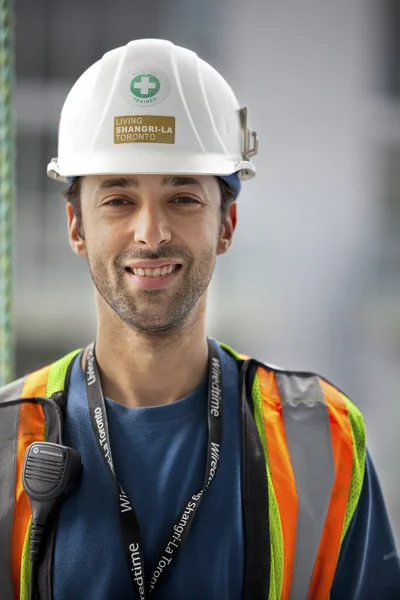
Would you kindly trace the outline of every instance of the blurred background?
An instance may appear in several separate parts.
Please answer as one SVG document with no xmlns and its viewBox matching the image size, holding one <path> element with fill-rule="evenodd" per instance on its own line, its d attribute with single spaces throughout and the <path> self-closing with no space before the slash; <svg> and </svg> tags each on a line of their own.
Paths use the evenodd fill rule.
<svg viewBox="0 0 400 600">
<path fill-rule="evenodd" d="M 17 151 L 17 187 L 14 265 L 14 321 L 17 345 L 16 368 L 18 377 L 94 339 L 95 319 L 92 285 L 86 266 L 68 247 L 62 186 L 46 178 L 46 163 L 57 154 L 57 127 L 62 104 L 75 79 L 107 50 L 143 36 L 165 38 L 192 49 L 221 72 L 236 91 L 240 104 L 250 106 L 250 128 L 258 130 L 261 151 L 255 160 L 258 171 L 256 179 L 244 185 L 239 201 L 239 225 L 231 253 L 219 260 L 209 299 L 209 333 L 239 350 L 280 366 L 318 371 L 345 391 L 364 411 L 370 450 L 378 471 L 398 542 L 400 538 L 400 39 L 400 5 L 398 0 L 279 0 L 201 0 L 154 0 L 150 2 L 127 0 L 15 0 L 16 84 L 14 98 Z"/>
</svg>

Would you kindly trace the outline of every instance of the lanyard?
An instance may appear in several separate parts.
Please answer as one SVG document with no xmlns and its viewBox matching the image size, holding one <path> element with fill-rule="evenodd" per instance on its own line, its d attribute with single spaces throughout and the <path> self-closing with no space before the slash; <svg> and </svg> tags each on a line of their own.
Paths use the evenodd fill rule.
<svg viewBox="0 0 400 600">
<path fill-rule="evenodd" d="M 189 497 L 180 513 L 170 532 L 165 546 L 159 554 L 155 567 L 152 572 L 149 586 L 145 580 L 145 569 L 142 542 L 137 518 L 128 497 L 117 480 L 112 457 L 106 410 L 95 354 L 94 343 L 89 346 L 85 368 L 87 399 L 91 421 L 97 444 L 114 481 L 118 503 L 119 520 L 122 540 L 125 556 L 129 569 L 133 586 L 140 600 L 145 600 L 154 595 L 155 590 L 171 566 L 172 561 L 181 549 L 185 541 L 204 492 L 208 489 L 218 468 L 222 435 L 222 375 L 221 364 L 215 341 L 208 340 L 209 354 L 208 413 L 208 443 L 206 475 L 202 489 Z"/>
</svg>

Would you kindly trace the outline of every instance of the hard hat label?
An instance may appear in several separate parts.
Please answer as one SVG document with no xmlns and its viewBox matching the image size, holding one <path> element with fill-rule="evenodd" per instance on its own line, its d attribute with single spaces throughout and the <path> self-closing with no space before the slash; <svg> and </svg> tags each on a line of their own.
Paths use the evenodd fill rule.
<svg viewBox="0 0 400 600">
<path fill-rule="evenodd" d="M 131 91 L 134 96 L 138 99 L 149 99 L 155 96 L 160 90 L 161 84 L 159 79 L 155 75 L 151 74 L 137 74 L 132 80 L 130 86 Z"/>
<path fill-rule="evenodd" d="M 131 116 L 120 116 L 114 117 L 114 144 L 129 143 L 152 143 L 175 144 L 175 117 L 150 115 L 142 116 Z"/>
<path fill-rule="evenodd" d="M 133 69 L 125 73 L 121 79 L 120 88 L 120 92 L 129 105 L 133 104 L 138 107 L 145 108 L 158 104 L 164 100 L 168 95 L 170 91 L 170 82 L 166 74 L 160 70 L 145 65 L 144 67 Z"/>
</svg>

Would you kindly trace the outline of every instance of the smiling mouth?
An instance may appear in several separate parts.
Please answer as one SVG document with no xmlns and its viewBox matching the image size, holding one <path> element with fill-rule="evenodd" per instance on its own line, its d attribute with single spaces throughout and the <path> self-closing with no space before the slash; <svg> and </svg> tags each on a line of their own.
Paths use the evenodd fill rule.
<svg viewBox="0 0 400 600">
<path fill-rule="evenodd" d="M 152 278 L 163 277 L 168 275 L 178 270 L 182 266 L 177 264 L 167 265 L 155 268 L 134 268 L 126 267 L 126 270 L 131 273 L 138 277 L 148 278 Z"/>
</svg>

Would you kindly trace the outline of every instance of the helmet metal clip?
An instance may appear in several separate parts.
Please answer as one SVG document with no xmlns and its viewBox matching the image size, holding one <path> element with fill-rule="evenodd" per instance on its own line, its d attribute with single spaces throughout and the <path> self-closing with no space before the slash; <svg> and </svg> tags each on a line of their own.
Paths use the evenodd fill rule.
<svg viewBox="0 0 400 600">
<path fill-rule="evenodd" d="M 243 160 L 250 161 L 251 157 L 256 155 L 258 151 L 259 141 L 256 131 L 251 131 L 248 127 L 248 110 L 247 106 L 245 106 L 239 110 L 244 142 L 243 147 Z M 253 139 L 253 145 L 251 148 L 251 136 Z"/>
</svg>

